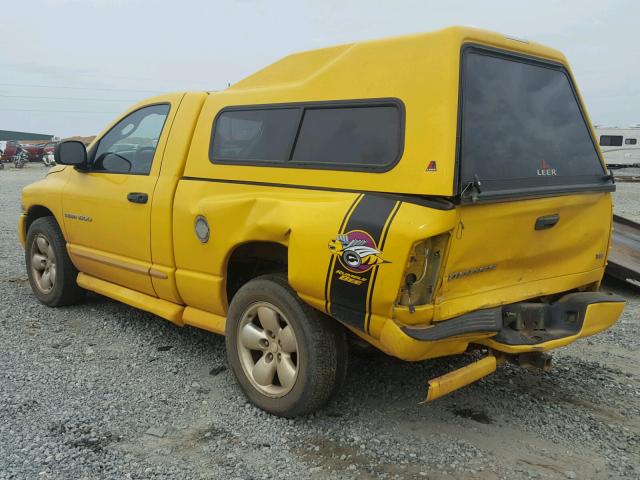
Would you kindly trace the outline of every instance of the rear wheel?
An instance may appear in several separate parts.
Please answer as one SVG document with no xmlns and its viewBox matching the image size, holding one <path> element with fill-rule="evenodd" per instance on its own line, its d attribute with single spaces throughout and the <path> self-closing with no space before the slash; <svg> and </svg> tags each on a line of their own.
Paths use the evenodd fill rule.
<svg viewBox="0 0 640 480">
<path fill-rule="evenodd" d="M 302 302 L 288 284 L 284 275 L 267 275 L 250 281 L 235 294 L 229 310 L 226 327 L 226 346 L 230 366 L 240 386 L 250 401 L 263 410 L 279 416 L 292 417 L 308 414 L 316 410 L 326 403 L 343 379 L 346 366 L 346 341 L 342 327 Z"/>
<path fill-rule="evenodd" d="M 44 304 L 54 307 L 76 303 L 81 300 L 86 292 L 76 284 L 76 280 L 78 272 L 72 263 L 66 250 L 66 243 L 58 225 L 53 217 L 42 217 L 34 221 L 29 227 L 26 240 L 25 258 L 29 281 L 34 295 Z"/>
</svg>

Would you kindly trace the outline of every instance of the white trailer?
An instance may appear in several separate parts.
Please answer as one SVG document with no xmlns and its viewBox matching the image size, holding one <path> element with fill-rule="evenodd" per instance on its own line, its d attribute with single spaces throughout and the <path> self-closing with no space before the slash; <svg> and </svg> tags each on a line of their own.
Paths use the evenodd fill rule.
<svg viewBox="0 0 640 480">
<path fill-rule="evenodd" d="M 634 124 L 628 127 L 610 127 L 595 125 L 594 127 L 598 142 L 604 157 L 605 162 L 611 167 L 637 166 L 640 165 L 640 124 Z"/>
</svg>

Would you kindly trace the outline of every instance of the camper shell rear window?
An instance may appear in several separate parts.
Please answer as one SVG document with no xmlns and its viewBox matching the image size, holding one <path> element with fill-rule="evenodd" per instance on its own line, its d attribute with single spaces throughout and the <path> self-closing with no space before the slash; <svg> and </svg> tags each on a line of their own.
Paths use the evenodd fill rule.
<svg viewBox="0 0 640 480">
<path fill-rule="evenodd" d="M 562 65 L 473 45 L 466 45 L 462 52 L 458 155 L 458 191 L 462 201 L 557 194 L 583 190 L 614 190 L 614 184 L 603 168 L 592 136 L 569 76 Z"/>
<path fill-rule="evenodd" d="M 321 169 L 371 171 L 383 172 L 390 170 L 399 160 L 403 151 L 404 135 L 404 107 L 399 99 L 373 99 L 330 102 L 309 102 L 301 103 L 227 107 L 216 116 L 213 126 L 209 154 L 210 160 L 214 163 Z"/>
</svg>

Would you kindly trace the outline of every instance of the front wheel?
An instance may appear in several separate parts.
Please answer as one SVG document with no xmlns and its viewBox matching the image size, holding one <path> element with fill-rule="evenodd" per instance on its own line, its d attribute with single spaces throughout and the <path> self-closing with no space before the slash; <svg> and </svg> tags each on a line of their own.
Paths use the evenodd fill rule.
<svg viewBox="0 0 640 480">
<path fill-rule="evenodd" d="M 53 217 L 43 217 L 35 220 L 30 226 L 27 233 L 25 255 L 26 264 L 29 281 L 34 295 L 44 304 L 54 307 L 76 303 L 81 300 L 86 292 L 76 284 L 76 280 L 78 272 L 72 263 L 68 255 L 64 238 L 56 221 Z"/>
<path fill-rule="evenodd" d="M 248 282 L 234 296 L 229 309 L 226 326 L 226 345 L 229 364 L 240 386 L 250 401 L 263 410 L 279 416 L 294 417 L 311 413 L 326 403 L 343 379 L 346 363 L 346 343 L 344 331 L 335 321 L 323 316 L 304 303 L 291 288 L 283 275 L 265 275 Z"/>
</svg>

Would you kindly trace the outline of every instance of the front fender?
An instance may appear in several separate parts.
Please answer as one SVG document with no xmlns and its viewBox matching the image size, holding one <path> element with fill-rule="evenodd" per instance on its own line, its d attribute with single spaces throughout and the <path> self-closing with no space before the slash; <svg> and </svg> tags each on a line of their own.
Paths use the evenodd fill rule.
<svg viewBox="0 0 640 480">
<path fill-rule="evenodd" d="M 62 206 L 62 194 L 68 178 L 68 171 L 66 167 L 62 166 L 57 166 L 49 170 L 45 178 L 32 183 L 23 188 L 21 195 L 22 214 L 18 221 L 18 234 L 21 244 L 25 246 L 27 229 L 31 218 L 40 216 L 44 213 L 53 215 L 61 229 L 66 239 L 66 234 L 64 226 Z"/>
</svg>

